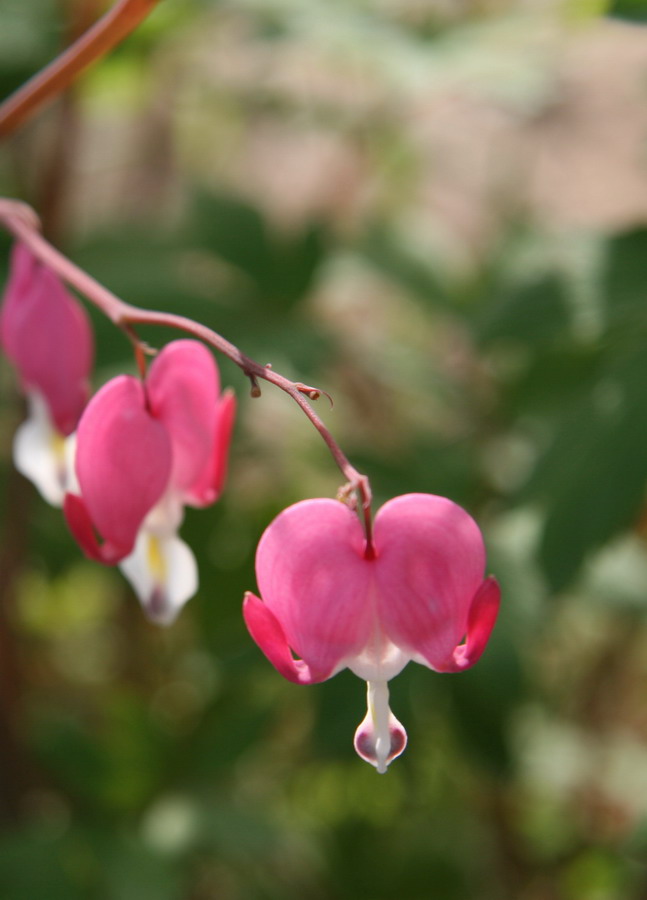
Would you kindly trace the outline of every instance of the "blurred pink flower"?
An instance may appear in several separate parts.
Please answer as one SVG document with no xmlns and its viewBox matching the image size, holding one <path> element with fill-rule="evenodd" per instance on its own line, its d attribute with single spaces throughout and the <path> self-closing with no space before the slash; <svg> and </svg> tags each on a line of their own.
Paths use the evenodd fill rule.
<svg viewBox="0 0 647 900">
<path fill-rule="evenodd" d="M 30 408 L 29 417 L 18 430 L 14 442 L 14 459 L 17 468 L 37 486 L 44 498 L 54 505 L 61 505 L 65 492 L 70 486 L 73 433 L 89 395 L 88 379 L 93 365 L 93 338 L 89 321 L 82 307 L 67 290 L 57 276 L 35 258 L 25 245 L 16 243 L 12 252 L 10 274 L 0 312 L 0 345 L 18 371 Z"/>
<path fill-rule="evenodd" d="M 395 498 L 382 507 L 375 518 L 373 546 L 368 548 L 358 517 L 342 503 L 329 499 L 306 500 L 287 508 L 270 524 L 260 540 L 256 558 L 256 572 L 262 600 L 247 592 L 242 610 L 251 635 L 277 670 L 291 682 L 310 685 L 327 679 L 346 667 L 368 683 L 368 712 L 355 734 L 355 750 L 381 773 L 406 747 L 407 733 L 389 709 L 387 684 L 411 659 L 439 672 L 457 672 L 472 666 L 483 653 L 497 616 L 501 591 L 494 577 L 484 579 L 485 551 L 480 530 L 468 513 L 447 498 L 425 494 L 410 494 Z"/>
<path fill-rule="evenodd" d="M 218 500 L 224 482 L 236 401 L 230 390 L 221 394 L 218 370 L 210 352 L 199 341 L 179 340 L 168 344 L 155 359 L 144 382 L 132 376 L 118 376 L 106 384 L 89 403 L 78 426 L 76 464 L 79 492 L 66 494 L 64 510 L 70 529 L 88 557 L 109 564 L 119 563 L 134 587 L 149 617 L 161 624 L 169 624 L 197 588 L 197 567 L 191 550 L 177 536 L 185 505 L 204 507 Z M 99 545 L 95 529 L 105 542 Z"/>
</svg>

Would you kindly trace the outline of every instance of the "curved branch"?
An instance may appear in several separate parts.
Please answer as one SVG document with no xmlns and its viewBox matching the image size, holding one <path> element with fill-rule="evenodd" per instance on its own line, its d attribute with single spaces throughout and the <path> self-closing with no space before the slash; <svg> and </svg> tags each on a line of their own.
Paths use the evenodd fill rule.
<svg viewBox="0 0 647 900">
<path fill-rule="evenodd" d="M 119 327 L 144 351 L 145 347 L 134 334 L 133 326 L 144 324 L 170 327 L 189 333 L 214 348 L 235 363 L 251 381 L 253 396 L 260 396 L 259 379 L 275 385 L 289 395 L 299 406 L 321 436 L 348 484 L 340 493 L 343 497 L 355 492 L 361 503 L 368 547 L 372 548 L 371 503 L 371 491 L 368 477 L 362 474 L 352 465 L 307 399 L 317 399 L 323 392 L 316 388 L 288 379 L 268 366 L 257 363 L 212 329 L 181 315 L 141 309 L 122 300 L 77 266 L 55 248 L 40 234 L 38 218 L 32 208 L 19 201 L 0 199 L 0 223 L 16 238 L 24 243 L 39 260 L 69 285 L 77 290 Z"/>
<path fill-rule="evenodd" d="M 82 71 L 106 54 L 124 39 L 143 21 L 159 2 L 159 0 L 119 0 L 116 4 L 84 34 L 57 58 L 8 97 L 0 106 L 0 138 L 9 136 L 44 104 L 64 91 Z"/>
</svg>

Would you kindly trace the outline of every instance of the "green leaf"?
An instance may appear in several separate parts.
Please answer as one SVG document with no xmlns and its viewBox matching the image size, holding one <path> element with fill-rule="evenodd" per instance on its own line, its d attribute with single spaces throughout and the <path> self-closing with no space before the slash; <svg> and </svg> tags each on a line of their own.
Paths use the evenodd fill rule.
<svg viewBox="0 0 647 900">
<path fill-rule="evenodd" d="M 488 304 L 476 325 L 476 331 L 482 342 L 487 343 L 505 338 L 517 341 L 528 347 L 555 341 L 562 341 L 570 332 L 571 319 L 564 287 L 561 281 L 555 277 L 545 279 L 502 292 Z"/>
<path fill-rule="evenodd" d="M 88 897 L 85 881 L 84 865 L 79 866 L 81 850 L 69 836 L 41 825 L 33 825 L 11 833 L 4 832 L 0 841 L 0 895 L 8 900 L 32 900 L 46 896 L 49 900 L 81 900 Z"/>
<path fill-rule="evenodd" d="M 327 231 L 320 223 L 308 224 L 294 236 L 274 233 L 262 213 L 242 198 L 223 193 L 213 194 L 200 193 L 196 195 L 192 219 L 192 228 L 195 240 L 205 249 L 246 276 L 261 302 L 264 312 L 286 312 L 307 293 L 311 286 L 317 269 L 325 256 L 328 244 Z"/>
<path fill-rule="evenodd" d="M 484 654 L 475 667 L 463 673 L 446 676 L 446 686 L 452 698 L 455 725 L 462 738 L 466 752 L 492 773 L 500 776 L 508 774 L 513 763 L 508 731 L 512 712 L 524 698 L 525 685 L 510 616 L 504 607 Z M 502 584 L 502 595 L 506 597 L 505 584 Z"/>
<path fill-rule="evenodd" d="M 620 18 L 635 21 L 647 21 L 647 4 L 646 0 L 615 0 L 610 6 L 608 11 L 610 15 Z"/>
<path fill-rule="evenodd" d="M 647 470 L 647 418 L 645 414 L 647 374 L 647 352 L 641 351 L 609 368 L 583 400 L 567 410 L 551 445 L 540 461 L 527 488 L 528 496 L 541 499 L 548 510 L 539 553 L 553 590 L 563 589 L 575 575 L 586 556 L 621 530 L 630 526 L 643 505 Z"/>
</svg>

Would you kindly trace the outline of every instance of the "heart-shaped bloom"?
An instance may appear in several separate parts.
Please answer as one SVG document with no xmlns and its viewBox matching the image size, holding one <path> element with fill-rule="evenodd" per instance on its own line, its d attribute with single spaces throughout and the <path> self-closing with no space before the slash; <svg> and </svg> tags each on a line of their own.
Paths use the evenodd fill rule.
<svg viewBox="0 0 647 900">
<path fill-rule="evenodd" d="M 256 574 L 262 599 L 248 592 L 242 610 L 251 635 L 277 670 L 290 681 L 307 685 L 325 680 L 347 667 L 368 683 L 368 712 L 355 734 L 355 749 L 381 773 L 406 748 L 406 731 L 389 710 L 387 684 L 411 659 L 439 672 L 458 672 L 476 663 L 487 643 L 498 613 L 500 592 L 495 578 L 484 578 L 485 552 L 480 530 L 469 514 L 447 498 L 425 494 L 408 494 L 389 501 L 376 514 L 372 544 L 368 546 L 358 517 L 342 503 L 329 499 L 304 500 L 283 511 L 264 532 L 256 554 Z"/>
<path fill-rule="evenodd" d="M 0 313 L 0 343 L 6 355 L 16 367 L 29 404 L 29 417 L 18 430 L 14 442 L 14 460 L 17 468 L 37 486 L 44 498 L 54 505 L 61 505 L 72 478 L 73 433 L 88 397 L 88 380 L 93 360 L 93 339 L 88 319 L 82 307 L 67 290 L 55 274 L 37 260 L 25 245 L 17 242 L 12 252 L 10 273 Z"/>
<path fill-rule="evenodd" d="M 228 391 L 220 394 L 218 369 L 209 350 L 194 340 L 178 340 L 167 345 L 154 360 L 144 381 L 125 375 L 112 379 L 92 398 L 78 424 L 76 466 L 79 492 L 66 494 L 64 509 L 69 527 L 87 556 L 107 564 L 119 564 L 134 587 L 149 617 L 162 624 L 169 624 L 197 588 L 197 569 L 192 552 L 177 536 L 185 505 L 204 507 L 216 501 L 223 487 L 235 407 L 234 395 Z M 104 539 L 100 545 L 96 532 Z"/>
</svg>

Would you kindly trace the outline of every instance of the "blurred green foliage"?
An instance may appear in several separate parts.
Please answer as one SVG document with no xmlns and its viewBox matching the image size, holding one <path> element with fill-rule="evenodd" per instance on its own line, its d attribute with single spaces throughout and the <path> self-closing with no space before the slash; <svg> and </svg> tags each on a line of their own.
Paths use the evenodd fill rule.
<svg viewBox="0 0 647 900">
<path fill-rule="evenodd" d="M 297 900 L 393 900 L 642 900 L 647 889 L 647 719 L 647 553 L 644 509 L 647 471 L 647 188 L 640 100 L 647 82 L 647 36 L 638 25 L 647 3 L 414 2 L 267 0 L 176 3 L 166 0 L 140 30 L 80 82 L 66 109 L 54 104 L 0 150 L 0 193 L 25 199 L 41 212 L 50 237 L 93 276 L 132 303 L 194 316 L 286 375 L 330 390 L 336 405 L 319 409 L 356 466 L 370 475 L 378 504 L 398 493 L 425 491 L 451 496 L 478 517 L 504 598 L 500 621 L 483 660 L 467 674 L 444 677 L 412 664 L 392 684 L 393 709 L 409 731 L 409 748 L 383 779 L 355 757 L 350 740 L 363 715 L 364 687 L 348 672 L 308 690 L 284 683 L 252 644 L 239 615 L 243 592 L 254 588 L 253 551 L 266 524 L 285 505 L 308 496 L 334 496 L 340 480 L 326 449 L 297 409 L 268 386 L 255 401 L 241 372 L 222 361 L 222 381 L 236 386 L 240 407 L 227 493 L 213 509 L 188 512 L 182 533 L 200 561 L 200 590 L 171 630 L 149 626 L 120 574 L 82 560 L 57 511 L 46 507 L 11 466 L 11 438 L 23 411 L 13 373 L 0 359 L 0 486 L 2 540 L 0 894 L 3 900 Z M 68 27 L 61 4 L 28 0 L 0 4 L 0 90 L 6 94 L 53 56 Z M 96 385 L 134 365 L 127 340 L 92 310 L 97 343 Z M 173 336 L 153 328 L 143 336 L 157 347 Z M 0 235 L 2 281 L 10 241 Z"/>
</svg>

